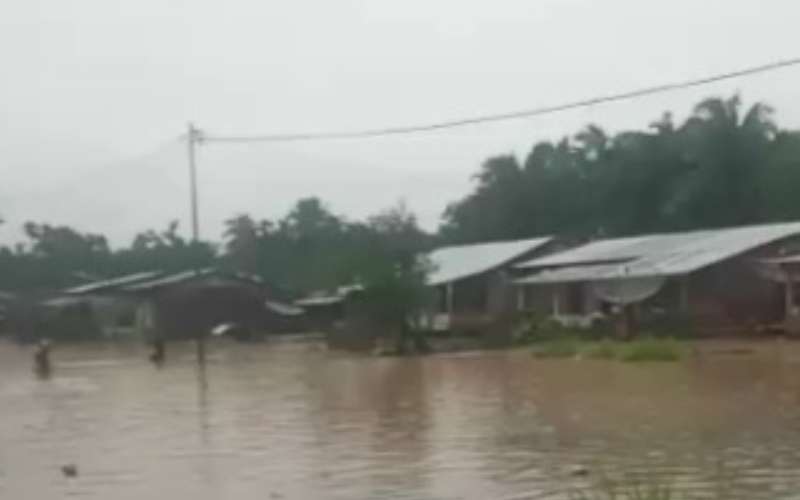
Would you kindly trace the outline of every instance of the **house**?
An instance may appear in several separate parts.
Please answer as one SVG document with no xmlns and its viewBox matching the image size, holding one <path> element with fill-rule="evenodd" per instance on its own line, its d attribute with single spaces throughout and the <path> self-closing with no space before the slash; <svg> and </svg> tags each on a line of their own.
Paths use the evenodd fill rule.
<svg viewBox="0 0 800 500">
<path fill-rule="evenodd" d="M 519 308 L 554 317 L 565 323 L 587 325 L 592 319 L 629 306 L 642 315 L 682 316 L 690 320 L 695 328 L 705 331 L 739 330 L 760 325 L 783 324 L 794 308 L 794 300 L 791 296 L 793 279 L 774 270 L 782 263 L 774 260 L 800 249 L 800 223 L 795 222 L 598 240 L 569 250 L 519 263 L 516 268 L 525 275 L 515 280 Z"/>
<path fill-rule="evenodd" d="M 800 334 L 800 299 L 800 255 L 796 254 L 765 258 L 760 261 L 760 269 L 763 277 L 776 283 L 783 289 L 783 304 L 782 311 L 784 318 L 782 328 L 785 332 L 793 334 Z"/>
<path fill-rule="evenodd" d="M 441 247 L 427 255 L 433 269 L 428 278 L 428 285 L 436 290 L 436 310 L 428 319 L 428 327 L 435 331 L 456 331 L 461 332 L 482 331 L 505 312 L 514 309 L 513 290 L 511 286 L 510 272 L 516 263 L 544 255 L 555 248 L 555 239 L 551 237 Z"/>
<path fill-rule="evenodd" d="M 82 320 L 73 319 L 71 323 L 83 324 L 87 332 L 95 332 L 104 339 L 119 338 L 135 335 L 135 312 L 138 305 L 138 299 L 125 291 L 125 288 L 164 275 L 159 271 L 145 271 L 102 280 L 97 280 L 63 290 L 56 296 L 42 302 L 46 312 L 45 316 L 51 318 L 57 322 L 64 318 L 82 318 Z"/>
<path fill-rule="evenodd" d="M 348 298 L 364 290 L 364 286 L 357 284 L 352 284 L 338 287 L 333 290 L 318 290 L 294 302 L 295 306 L 305 311 L 306 317 L 306 327 L 311 330 L 324 331 L 330 331 L 336 326 L 345 320 L 347 313 L 347 304 Z"/>
<path fill-rule="evenodd" d="M 173 339 L 190 338 L 211 333 L 214 329 L 223 325 L 234 326 L 238 334 L 237 338 L 252 338 L 268 333 L 292 331 L 294 323 L 303 312 L 285 303 L 259 276 L 223 272 L 214 268 L 198 269 L 162 276 L 123 287 L 123 291 L 139 300 L 134 321 L 139 335 L 146 339 L 163 338 Z"/>
<path fill-rule="evenodd" d="M 158 273 L 138 273 L 107 280 L 95 281 L 66 289 L 56 290 L 49 289 L 29 291 L 19 294 L 7 306 L 7 327 L 19 341 L 30 341 L 45 337 L 66 340 L 116 338 L 132 333 L 134 312 L 136 305 L 136 301 L 114 290 L 120 286 L 152 277 Z"/>
<path fill-rule="evenodd" d="M 99 337 L 104 338 L 139 337 L 147 339 L 160 338 L 186 338 L 208 333 L 220 325 L 236 326 L 236 331 L 251 334 L 294 331 L 303 311 L 283 301 L 281 293 L 266 284 L 260 277 L 220 271 L 212 268 L 168 274 L 160 271 L 142 272 L 89 283 L 66 289 L 37 303 L 37 334 L 57 338 Z"/>
</svg>

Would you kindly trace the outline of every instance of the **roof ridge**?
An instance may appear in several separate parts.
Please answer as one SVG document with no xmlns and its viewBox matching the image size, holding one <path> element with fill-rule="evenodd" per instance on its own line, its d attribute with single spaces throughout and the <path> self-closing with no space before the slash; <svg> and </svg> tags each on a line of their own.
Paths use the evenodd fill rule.
<svg viewBox="0 0 800 500">
<path fill-rule="evenodd" d="M 553 235 L 541 235 L 543 236 L 538 236 L 526 238 L 489 241 L 485 241 L 473 243 L 468 243 L 449 245 L 441 246 L 433 249 L 430 253 L 442 250 L 486 246 L 504 244 L 510 244 L 528 242 L 555 238 Z"/>
</svg>

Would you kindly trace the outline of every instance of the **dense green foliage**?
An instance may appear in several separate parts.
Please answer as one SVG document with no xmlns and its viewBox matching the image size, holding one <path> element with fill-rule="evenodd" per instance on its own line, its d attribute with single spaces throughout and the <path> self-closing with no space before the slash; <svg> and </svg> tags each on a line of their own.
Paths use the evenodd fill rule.
<svg viewBox="0 0 800 500">
<path fill-rule="evenodd" d="M 0 288 L 10 290 L 36 290 L 57 288 L 101 278 L 148 270 L 178 271 L 211 265 L 215 260 L 215 253 L 211 244 L 187 242 L 177 234 L 177 223 L 171 223 L 165 232 L 148 231 L 137 235 L 130 247 L 117 251 L 111 251 L 105 237 L 95 234 L 83 234 L 69 227 L 40 224 L 29 222 L 23 227 L 29 241 L 14 248 L 0 247 Z"/>
<path fill-rule="evenodd" d="M 91 279 L 147 270 L 175 271 L 214 265 L 261 275 L 274 284 L 299 292 L 328 288 L 358 280 L 378 283 L 404 276 L 414 283 L 421 271 L 408 264 L 410 256 L 439 242 L 467 242 L 555 234 L 578 238 L 733 225 L 800 218 L 800 199 L 795 192 L 800 183 L 800 132 L 780 130 L 772 120 L 772 109 L 759 103 L 744 111 L 737 96 L 730 99 L 709 99 L 699 104 L 684 123 L 676 125 L 668 113 L 645 130 L 621 132 L 611 137 L 598 126 L 590 126 L 573 137 L 536 144 L 523 161 L 508 155 L 488 159 L 478 171 L 474 191 L 448 206 L 438 235 L 428 235 L 419 229 L 413 217 L 402 206 L 363 221 L 350 221 L 336 215 L 318 198 L 301 199 L 283 218 L 262 221 L 244 213 L 227 220 L 222 245 L 189 242 L 180 237 L 174 222 L 161 232 L 150 230 L 137 235 L 128 247 L 112 251 L 103 235 L 80 232 L 68 227 L 25 223 L 26 242 L 0 249 L 0 289 L 51 289 Z M 403 293 L 396 282 L 391 293 Z"/>
<path fill-rule="evenodd" d="M 522 162 L 512 156 L 499 156 L 486 160 L 476 177 L 477 185 L 473 193 L 448 206 L 441 231 L 449 240 L 470 241 L 548 234 L 568 234 L 584 237 L 737 225 L 795 218 L 800 218 L 800 202 L 794 192 L 800 181 L 800 133 L 779 130 L 773 121 L 771 107 L 758 103 L 744 112 L 738 96 L 727 100 L 709 99 L 696 106 L 690 118 L 678 126 L 668 113 L 644 131 L 626 131 L 611 137 L 597 126 L 590 126 L 574 136 L 555 143 L 543 142 L 536 144 Z"/>
<path fill-rule="evenodd" d="M 363 222 L 350 222 L 331 213 L 318 198 L 301 199 L 286 216 L 277 222 L 265 220 L 257 222 L 245 214 L 226 221 L 224 252 L 221 259 L 225 266 L 262 275 L 277 283 L 295 290 L 323 289 L 354 282 L 379 281 L 397 267 L 405 272 L 413 269 L 411 262 L 414 256 L 430 247 L 431 237 L 419 229 L 415 217 L 403 206 L 394 207 L 369 218 Z"/>
<path fill-rule="evenodd" d="M 380 330 L 396 330 L 397 340 L 394 350 L 400 355 L 409 351 L 426 352 L 429 346 L 412 320 L 433 301 L 433 293 L 426 285 L 426 278 L 431 264 L 419 255 L 426 239 L 417 228 L 415 217 L 401 205 L 368 219 L 368 227 L 375 237 L 369 255 L 364 255 L 364 260 L 355 268 L 359 274 L 354 278 L 365 287 L 360 301 L 366 318 Z"/>
<path fill-rule="evenodd" d="M 189 243 L 179 235 L 177 222 L 173 222 L 162 232 L 150 230 L 138 234 L 129 247 L 112 251 L 103 235 L 83 234 L 71 228 L 44 224 L 27 223 L 24 228 L 28 241 L 13 248 L 0 247 L 0 289 L 27 290 L 61 287 L 88 280 L 148 270 L 177 271 L 214 265 L 236 271 L 259 274 L 276 285 L 300 292 L 334 287 L 345 283 L 375 281 L 397 266 L 409 277 L 420 271 L 411 265 L 411 258 L 430 247 L 431 237 L 419 229 L 415 217 L 401 205 L 359 222 L 349 222 L 333 214 L 316 198 L 301 199 L 286 216 L 277 221 L 262 220 L 257 222 L 245 214 L 227 220 L 223 246 L 220 250 L 208 242 Z"/>
</svg>

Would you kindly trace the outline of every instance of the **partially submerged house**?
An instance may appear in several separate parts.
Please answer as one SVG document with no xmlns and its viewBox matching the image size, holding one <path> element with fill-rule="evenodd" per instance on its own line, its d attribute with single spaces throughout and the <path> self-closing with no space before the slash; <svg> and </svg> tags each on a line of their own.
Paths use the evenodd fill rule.
<svg viewBox="0 0 800 500">
<path fill-rule="evenodd" d="M 28 291 L 17 296 L 8 306 L 7 311 L 9 328 L 16 338 L 22 341 L 31 341 L 42 338 L 71 340 L 109 338 L 116 338 L 133 332 L 133 322 L 136 300 L 116 291 L 119 287 L 144 279 L 150 278 L 158 274 L 149 272 L 128 275 L 108 280 L 95 281 L 60 290 L 51 289 Z"/>
<path fill-rule="evenodd" d="M 202 269 L 169 274 L 158 271 L 142 272 L 89 283 L 67 289 L 39 301 L 36 305 L 29 334 L 32 338 L 45 336 L 53 338 L 99 338 L 141 337 L 146 339 L 163 338 L 187 338 L 209 333 L 216 327 L 225 324 L 235 328 L 236 332 L 250 332 L 255 335 L 295 331 L 304 311 L 282 300 L 282 295 L 258 277 L 220 271 L 215 269 Z"/>
<path fill-rule="evenodd" d="M 177 273 L 141 282 L 125 287 L 124 291 L 136 297 L 139 301 L 136 313 L 135 324 L 140 335 L 147 339 L 159 338 L 180 339 L 206 335 L 221 325 L 235 326 L 238 332 L 247 332 L 248 337 L 293 330 L 292 323 L 301 313 L 298 309 L 286 304 L 272 293 L 271 288 L 258 276 L 222 272 L 212 268 Z"/>
<path fill-rule="evenodd" d="M 511 285 L 511 269 L 516 263 L 546 254 L 554 249 L 555 241 L 551 236 L 528 239 L 442 247 L 430 253 L 428 257 L 433 269 L 428 278 L 428 284 L 436 290 L 437 303 L 435 312 L 429 320 L 429 328 L 436 331 L 482 331 L 500 315 L 514 309 L 514 297 Z"/>
<path fill-rule="evenodd" d="M 329 331 L 344 321 L 347 315 L 347 303 L 349 298 L 365 289 L 360 284 L 352 284 L 338 287 L 333 290 L 318 290 L 294 302 L 295 306 L 305 311 L 306 320 L 305 325 L 308 329 L 320 331 Z"/>
<path fill-rule="evenodd" d="M 519 308 L 555 317 L 563 322 L 586 325 L 594 319 L 619 309 L 620 305 L 633 304 L 642 314 L 679 315 L 690 319 L 697 329 L 708 331 L 738 330 L 748 327 L 782 324 L 796 309 L 793 291 L 794 275 L 775 271 L 785 257 L 800 250 L 800 223 L 782 223 L 720 229 L 649 235 L 599 240 L 562 252 L 525 261 L 516 266 L 525 276 L 516 280 Z M 771 274 L 766 264 L 773 266 Z"/>
<path fill-rule="evenodd" d="M 119 338 L 135 335 L 135 312 L 138 305 L 138 298 L 126 292 L 125 288 L 163 275 L 160 271 L 146 271 L 116 277 L 104 280 L 97 280 L 64 290 L 57 296 L 41 303 L 46 308 L 47 316 L 59 323 L 70 317 L 69 323 L 76 325 L 72 328 L 85 328 L 87 337 L 98 336 L 105 338 Z"/>
</svg>

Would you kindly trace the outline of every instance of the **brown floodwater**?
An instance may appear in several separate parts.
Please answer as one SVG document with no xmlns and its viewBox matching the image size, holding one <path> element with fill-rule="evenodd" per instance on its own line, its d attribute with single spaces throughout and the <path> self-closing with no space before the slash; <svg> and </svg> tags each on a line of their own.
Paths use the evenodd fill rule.
<svg viewBox="0 0 800 500">
<path fill-rule="evenodd" d="M 301 499 L 510 499 L 566 497 L 570 490 L 606 480 L 670 484 L 675 489 L 688 489 L 701 498 L 787 499 L 800 492 L 800 343 L 768 341 L 732 351 L 729 344 L 708 344 L 681 363 L 628 364 L 604 361 L 537 360 L 524 350 L 465 353 L 404 359 L 358 357 L 328 352 L 319 343 L 273 342 L 248 345 L 221 343 L 210 346 L 206 369 L 197 368 L 191 344 L 169 345 L 167 363 L 159 370 L 147 362 L 145 348 L 135 345 L 80 345 L 55 347 L 53 377 L 41 381 L 31 373 L 32 348 L 0 343 L 0 498 L 21 499 Z M 78 477 L 66 478 L 60 468 L 75 463 Z"/>
</svg>

